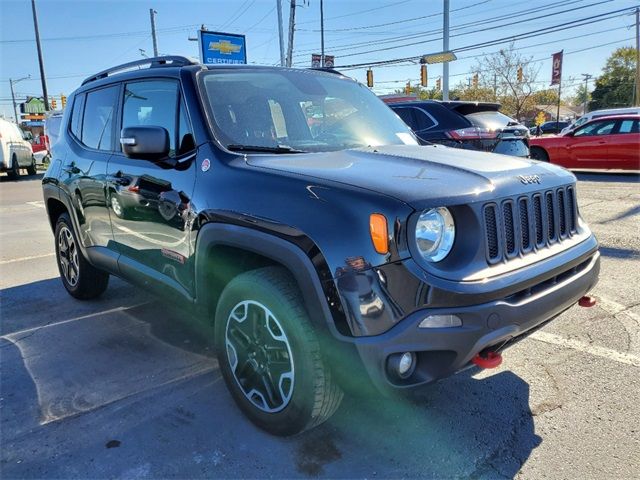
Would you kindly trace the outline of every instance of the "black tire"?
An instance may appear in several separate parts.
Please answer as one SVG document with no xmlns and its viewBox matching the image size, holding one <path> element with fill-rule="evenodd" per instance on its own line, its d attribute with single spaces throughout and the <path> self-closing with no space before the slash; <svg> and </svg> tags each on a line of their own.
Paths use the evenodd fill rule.
<svg viewBox="0 0 640 480">
<path fill-rule="evenodd" d="M 28 176 L 32 176 L 37 174 L 37 169 L 35 157 L 32 154 L 31 162 L 30 166 L 26 168 Z"/>
<path fill-rule="evenodd" d="M 304 307 L 298 287 L 286 270 L 280 267 L 266 267 L 237 275 L 227 286 L 220 297 L 215 316 L 215 344 L 220 367 L 227 386 L 239 407 L 254 424 L 272 434 L 283 436 L 294 435 L 316 426 L 330 418 L 340 405 L 343 393 L 334 380 L 330 369 L 323 359 L 318 338 Z M 245 382 L 244 391 L 234 373 L 230 358 L 235 355 L 235 365 L 240 375 L 244 371 L 251 372 L 247 375 L 254 379 L 261 378 L 262 382 L 269 378 L 273 388 L 275 368 L 271 366 L 275 336 L 272 330 L 285 334 L 282 344 L 290 346 L 288 353 L 277 360 L 279 364 L 290 361 L 292 379 L 288 389 L 282 387 L 284 374 L 278 376 L 279 399 L 284 398 L 283 391 L 287 390 L 288 400 L 277 406 L 281 410 L 269 412 L 258 406 L 255 392 L 252 401 L 246 393 L 252 387 Z M 270 328 L 263 328 L 262 335 L 269 332 L 272 336 L 255 348 L 250 345 L 237 355 L 227 348 L 227 333 L 233 322 L 231 314 L 243 308 L 241 304 L 248 301 L 259 305 L 258 310 L 264 305 L 271 312 L 275 321 Z M 265 362 L 267 366 L 260 374 L 255 355 L 261 349 L 268 352 Z M 268 407 L 266 398 L 272 399 L 265 388 L 262 400 L 263 407 Z M 249 308 L 245 306 L 245 320 L 251 318 Z M 251 367 L 252 361 L 257 367 Z"/>
<path fill-rule="evenodd" d="M 78 246 L 78 240 L 68 213 L 62 213 L 56 222 L 55 237 L 55 244 L 56 258 L 61 279 L 64 286 L 70 295 L 77 299 L 86 300 L 95 298 L 102 294 L 108 286 L 109 274 L 92 266 L 84 257 Z M 66 252 L 64 245 L 66 239 Z M 74 245 L 70 244 L 71 239 Z M 75 279 L 73 273 L 75 271 Z"/>
<path fill-rule="evenodd" d="M 12 157 L 12 167 L 8 174 L 10 178 L 15 180 L 19 179 L 20 175 L 20 167 L 15 154 Z"/>
<path fill-rule="evenodd" d="M 536 160 L 540 161 L 549 162 L 549 157 L 546 151 L 543 149 L 539 147 L 533 146 L 534 147 L 530 147 L 530 158 Z"/>
</svg>

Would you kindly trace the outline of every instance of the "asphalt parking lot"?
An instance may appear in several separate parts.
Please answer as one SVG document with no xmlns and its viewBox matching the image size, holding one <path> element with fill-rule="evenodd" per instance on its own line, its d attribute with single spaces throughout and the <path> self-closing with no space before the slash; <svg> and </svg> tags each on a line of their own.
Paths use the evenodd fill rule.
<svg viewBox="0 0 640 480">
<path fill-rule="evenodd" d="M 402 401 L 361 394 L 348 396 L 335 416 L 321 427 L 291 439 L 274 438 L 253 427 L 236 408 L 221 379 L 214 356 L 178 310 L 113 277 L 108 291 L 96 302 L 80 302 L 67 295 L 58 277 L 51 232 L 47 221 L 38 178 L 0 181 L 0 364 L 1 478 L 128 478 L 266 477 L 591 478 L 637 478 L 640 471 L 640 206 L 640 183 L 637 175 L 579 174 L 580 210 L 601 241 L 602 267 L 600 282 L 594 292 L 599 301 L 591 310 L 574 306 L 548 326 L 506 352 L 502 367 L 488 371 L 468 371 L 429 387 Z"/>
</svg>

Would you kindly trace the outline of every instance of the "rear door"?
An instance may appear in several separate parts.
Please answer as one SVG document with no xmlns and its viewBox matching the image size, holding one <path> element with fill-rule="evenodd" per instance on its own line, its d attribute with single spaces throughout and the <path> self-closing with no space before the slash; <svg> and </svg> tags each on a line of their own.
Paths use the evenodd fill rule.
<svg viewBox="0 0 640 480">
<path fill-rule="evenodd" d="M 81 242 L 87 247 L 109 247 L 112 241 L 112 237 L 105 197 L 105 188 L 107 163 L 112 154 L 115 144 L 114 117 L 119 94 L 119 85 L 116 84 L 74 95 L 69 130 L 70 139 L 68 152 L 62 164 L 61 179 L 68 193 L 79 224 L 78 231 Z"/>
<path fill-rule="evenodd" d="M 166 161 L 155 162 L 141 158 L 129 158 L 122 153 L 120 147 L 110 160 L 108 169 L 107 197 L 115 245 L 120 254 L 119 267 L 124 276 L 134 281 L 156 287 L 169 294 L 176 293 L 188 297 L 193 291 L 193 263 L 190 257 L 190 232 L 192 223 L 190 197 L 193 191 L 195 180 L 195 147 L 191 126 L 178 80 L 171 78 L 155 78 L 125 83 L 120 108 L 119 129 L 138 126 L 158 126 L 167 129 L 170 139 L 170 154 Z"/>
<path fill-rule="evenodd" d="M 640 121 L 637 119 L 622 119 L 617 122 L 615 130 L 612 134 L 608 136 L 608 160 L 609 168 L 639 170 L 640 168 Z"/>
<path fill-rule="evenodd" d="M 567 155 L 572 164 L 566 166 L 572 168 L 617 168 L 612 166 L 608 156 L 609 150 L 608 146 L 610 137 L 616 125 L 615 119 L 593 121 L 577 129 L 566 145 Z"/>
</svg>

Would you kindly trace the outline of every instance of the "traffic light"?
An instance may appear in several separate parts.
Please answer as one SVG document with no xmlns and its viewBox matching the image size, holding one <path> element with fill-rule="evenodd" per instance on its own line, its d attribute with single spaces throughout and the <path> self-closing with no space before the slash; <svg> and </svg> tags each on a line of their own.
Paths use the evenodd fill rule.
<svg viewBox="0 0 640 480">
<path fill-rule="evenodd" d="M 441 78 L 438 78 L 436 81 L 436 88 L 438 91 L 441 90 Z"/>
<path fill-rule="evenodd" d="M 55 98 L 52 98 L 51 101 L 51 108 L 52 110 L 56 110 L 57 106 L 57 103 Z"/>
<path fill-rule="evenodd" d="M 517 80 L 518 82 L 522 82 L 523 80 L 523 68 L 522 66 L 518 66 L 517 73 Z"/>
<path fill-rule="evenodd" d="M 366 73 L 367 82 L 367 86 L 371 89 L 374 85 L 373 76 L 373 71 L 369 68 Z"/>
<path fill-rule="evenodd" d="M 411 93 L 411 85 L 409 81 L 406 83 L 405 90 L 405 94 L 408 95 Z"/>
<path fill-rule="evenodd" d="M 421 76 L 420 74 L 421 81 L 421 85 L 422 87 L 426 87 L 428 86 L 428 82 L 427 67 L 424 63 L 422 66 L 421 64 Z"/>
<path fill-rule="evenodd" d="M 60 95 L 61 103 L 61 107 L 64 109 L 66 107 L 66 103 L 67 97 L 63 94 Z"/>
<path fill-rule="evenodd" d="M 472 83 L 474 88 L 476 88 L 478 87 L 479 77 L 478 73 L 475 73 L 473 76 L 473 78 Z"/>
</svg>

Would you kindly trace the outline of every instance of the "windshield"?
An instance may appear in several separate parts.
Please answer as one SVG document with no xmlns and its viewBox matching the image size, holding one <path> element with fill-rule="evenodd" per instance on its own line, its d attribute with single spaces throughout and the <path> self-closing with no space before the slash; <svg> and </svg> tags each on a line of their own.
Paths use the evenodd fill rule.
<svg viewBox="0 0 640 480">
<path fill-rule="evenodd" d="M 213 114 L 215 131 L 218 139 L 229 149 L 240 150 L 272 151 L 278 153 L 335 151 L 350 148 L 387 145 L 417 144 L 413 134 L 397 115 L 365 87 L 355 82 L 336 75 L 300 70 L 251 70 L 237 71 L 222 69 L 205 73 L 203 81 L 207 99 Z"/>
<path fill-rule="evenodd" d="M 503 128 L 510 124 L 514 125 L 518 123 L 511 118 L 497 111 L 484 111 L 482 112 L 478 112 L 466 115 L 466 118 L 475 126 L 486 128 L 492 130 Z"/>
</svg>

